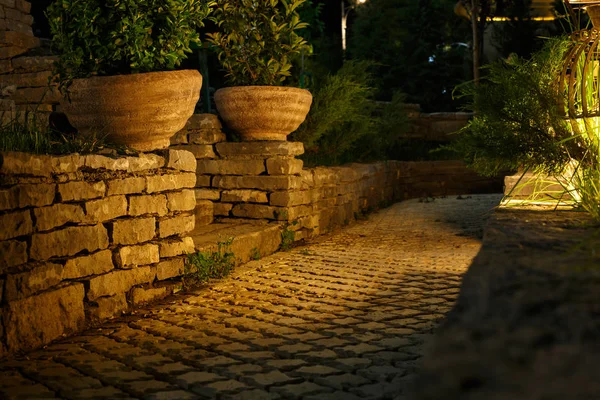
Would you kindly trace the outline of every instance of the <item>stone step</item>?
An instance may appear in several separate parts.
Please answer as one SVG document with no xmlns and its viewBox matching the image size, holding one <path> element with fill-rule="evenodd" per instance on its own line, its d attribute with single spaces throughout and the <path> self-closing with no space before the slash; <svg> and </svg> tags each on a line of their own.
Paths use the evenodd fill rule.
<svg viewBox="0 0 600 400">
<path fill-rule="evenodd" d="M 262 257 L 272 254 L 278 250 L 281 242 L 282 225 L 275 223 L 255 223 L 243 222 L 241 223 L 214 223 L 209 225 L 199 226 L 189 235 L 194 240 L 195 251 L 216 251 L 218 247 L 218 243 L 224 243 L 231 239 L 230 251 L 234 253 L 236 260 L 236 264 L 241 264 Z"/>
</svg>

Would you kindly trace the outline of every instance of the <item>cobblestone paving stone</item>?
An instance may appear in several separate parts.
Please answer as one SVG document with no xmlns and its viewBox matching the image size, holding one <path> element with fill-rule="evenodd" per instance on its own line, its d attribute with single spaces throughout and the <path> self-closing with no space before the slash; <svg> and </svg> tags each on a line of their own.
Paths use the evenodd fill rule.
<svg viewBox="0 0 600 400">
<path fill-rule="evenodd" d="M 0 399 L 64 398 L 69 399 L 303 399 L 309 400 L 406 399 L 420 359 L 436 324 L 452 307 L 458 294 L 462 275 L 478 251 L 485 217 L 500 200 L 499 195 L 479 195 L 463 198 L 439 198 L 429 202 L 416 200 L 399 203 L 339 232 L 319 238 L 312 243 L 241 266 L 232 276 L 189 295 L 182 295 L 80 335 L 23 356 L 5 360 L 0 365 Z"/>
</svg>

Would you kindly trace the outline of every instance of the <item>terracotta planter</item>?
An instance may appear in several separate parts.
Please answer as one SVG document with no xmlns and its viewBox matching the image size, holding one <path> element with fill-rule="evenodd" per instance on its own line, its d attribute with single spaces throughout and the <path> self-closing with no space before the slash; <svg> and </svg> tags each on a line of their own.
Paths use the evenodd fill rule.
<svg viewBox="0 0 600 400">
<path fill-rule="evenodd" d="M 239 134 L 244 141 L 285 141 L 287 136 L 298 128 L 305 119 L 310 109 L 312 101 L 312 96 L 308 90 L 289 87 L 263 86 L 241 86 L 221 89 L 215 93 L 215 100 L 218 111 L 226 126 Z"/>
<path fill-rule="evenodd" d="M 600 29 L 600 5 L 591 5 L 586 7 L 586 10 L 591 20 L 593 25 L 595 29 Z"/>
<path fill-rule="evenodd" d="M 70 88 L 70 102 L 63 98 L 61 105 L 71 124 L 83 135 L 107 136 L 111 142 L 129 146 L 140 151 L 149 151 L 169 147 L 170 137 L 183 128 L 186 122 L 192 115 L 200 94 L 202 78 L 197 70 L 183 70 L 89 78 L 75 80 Z"/>
</svg>

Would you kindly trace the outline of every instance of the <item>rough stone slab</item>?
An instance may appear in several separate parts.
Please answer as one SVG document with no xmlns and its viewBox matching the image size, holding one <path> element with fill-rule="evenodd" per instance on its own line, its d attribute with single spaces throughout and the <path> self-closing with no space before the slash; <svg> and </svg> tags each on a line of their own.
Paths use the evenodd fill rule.
<svg viewBox="0 0 600 400">
<path fill-rule="evenodd" d="M 267 171 L 269 175 L 288 175 L 301 174 L 303 167 L 303 161 L 289 157 L 288 158 L 280 157 L 274 157 L 266 160 Z"/>
<path fill-rule="evenodd" d="M 184 129 L 178 132 L 170 138 L 170 147 L 173 148 L 177 149 L 177 145 L 188 144 L 188 130 Z"/>
<path fill-rule="evenodd" d="M 142 193 L 145 189 L 146 185 L 146 180 L 142 177 L 128 177 L 130 178 L 116 179 L 107 181 L 106 183 L 108 187 L 107 194 L 108 196 L 117 195 L 138 193 Z"/>
<path fill-rule="evenodd" d="M 167 202 L 167 197 L 163 194 L 156 195 L 129 196 L 129 216 L 154 215 L 163 216 L 168 213 Z"/>
<path fill-rule="evenodd" d="M 281 208 L 267 205 L 253 204 L 242 204 L 235 204 L 232 210 L 233 216 L 238 217 L 244 218 L 261 219 L 266 219 L 275 220 L 282 215 L 281 214 L 287 210 Z"/>
<path fill-rule="evenodd" d="M 162 168 L 165 164 L 165 158 L 155 154 L 147 153 L 143 153 L 136 157 L 128 157 L 129 165 L 128 172 L 139 172 L 155 170 Z"/>
<path fill-rule="evenodd" d="M 46 177 L 50 176 L 52 172 L 51 165 L 51 157 L 43 155 L 35 155 L 27 153 L 17 152 L 2 152 L 0 173 L 4 174 L 41 176 Z"/>
<path fill-rule="evenodd" d="M 111 171 L 125 171 L 129 170 L 129 162 L 130 158 L 126 157 L 122 157 L 116 158 L 99 155 L 86 155 L 85 157 L 84 166 L 91 169 L 101 169 Z"/>
<path fill-rule="evenodd" d="M 269 204 L 273 206 L 277 206 L 286 207 L 311 204 L 315 199 L 314 191 L 308 190 L 306 191 L 280 191 L 274 192 L 269 195 Z"/>
<path fill-rule="evenodd" d="M 183 257 L 174 258 L 162 261 L 157 265 L 156 272 L 156 276 L 158 281 L 164 280 L 183 275 L 184 271 L 184 263 L 185 259 Z"/>
<path fill-rule="evenodd" d="M 33 268 L 26 272 L 8 275 L 6 279 L 6 285 L 4 294 L 6 301 L 11 301 L 27 297 L 48 289 L 60 283 L 62 279 L 61 277 L 62 265 L 51 263 L 43 263 L 30 266 Z"/>
<path fill-rule="evenodd" d="M 35 104 L 39 103 L 48 104 L 59 104 L 62 97 L 60 93 L 56 87 L 50 86 L 51 87 L 29 88 L 18 88 L 12 98 L 16 104 Z M 2 49 L 0 48 L 0 54 Z"/>
<path fill-rule="evenodd" d="M 141 243 L 154 239 L 156 228 L 156 221 L 154 217 L 150 217 L 146 218 L 123 219 L 112 222 L 112 243 L 119 245 L 120 244 L 128 245 Z"/>
<path fill-rule="evenodd" d="M 33 224 L 30 210 L 25 210 L 23 211 L 10 212 L 0 216 L 0 241 L 6 240 L 33 233 Z"/>
<path fill-rule="evenodd" d="M 208 188 L 211 186 L 212 176 L 210 175 L 196 175 L 196 187 L 200 188 L 205 187 L 203 188 Z"/>
<path fill-rule="evenodd" d="M 208 200 L 198 200 L 196 204 L 195 213 L 195 227 L 207 225 L 212 223 L 214 219 L 215 212 L 215 208 L 222 203 L 214 203 Z"/>
<path fill-rule="evenodd" d="M 216 189 L 206 189 L 202 188 L 198 189 L 199 188 L 195 189 L 195 196 L 197 200 L 209 200 L 216 201 L 220 200 L 221 192 L 220 190 Z"/>
<path fill-rule="evenodd" d="M 339 179 L 338 175 L 336 171 L 330 168 L 324 167 L 317 167 L 310 170 L 312 173 L 315 187 L 321 187 L 327 185 L 333 185 L 338 183 Z"/>
<path fill-rule="evenodd" d="M 9 189 L 0 189 L 0 211 L 8 210 L 12 210 L 18 208 L 18 200 L 16 186 Z"/>
<path fill-rule="evenodd" d="M 48 233 L 38 233 L 33 235 L 31 244 L 30 257 L 35 260 L 47 260 L 53 257 L 61 257 L 74 255 L 84 250 L 91 252 L 108 247 L 108 235 L 106 229 L 100 224 L 93 226 L 89 226 L 69 227 Z"/>
<path fill-rule="evenodd" d="M 159 237 L 163 238 L 175 235 L 180 235 L 189 232 L 193 231 L 195 224 L 195 219 L 193 215 L 180 215 L 175 217 L 159 220 Z"/>
<path fill-rule="evenodd" d="M 8 303 L 5 307 L 2 314 L 6 329 L 6 341 L 8 350 L 26 350 L 44 345 L 64 334 L 70 334 L 81 328 L 85 319 L 83 306 L 84 290 L 83 284 L 74 284 L 60 289 Z"/>
<path fill-rule="evenodd" d="M 19 87 L 46 87 L 48 84 L 48 78 L 52 76 L 51 71 L 40 71 L 42 72 L 24 73 L 15 73 L 4 75 L 0 75 L 0 85 L 15 85 Z M 1 38 L 1 31 L 0 36 Z"/>
<path fill-rule="evenodd" d="M 26 47 L 11 46 L 7 46 L 9 47 L 0 47 L 0 59 L 9 59 L 25 53 L 30 49 Z M 8 27 L 8 20 L 6 23 Z M 39 103 L 39 99 L 38 97 L 38 101 Z"/>
<path fill-rule="evenodd" d="M 196 206 L 196 199 L 194 190 L 188 189 L 177 192 L 171 192 L 167 193 L 167 203 L 169 211 L 173 212 L 186 211 L 192 211 Z"/>
<path fill-rule="evenodd" d="M 29 14 L 31 11 L 31 3 L 27 1 L 23 0 L 16 0 L 15 3 L 15 5 L 16 9 L 26 14 Z"/>
<path fill-rule="evenodd" d="M 203 145 L 215 144 L 216 143 L 225 142 L 226 136 L 223 132 L 216 130 L 194 130 L 189 132 L 188 137 L 189 143 Z"/>
<path fill-rule="evenodd" d="M 173 174 L 157 176 L 146 176 L 147 184 L 147 192 L 152 193 L 173 190 L 179 190 L 185 188 L 193 188 L 196 184 L 196 173 L 183 173 L 181 174 Z"/>
<path fill-rule="evenodd" d="M 199 114 L 193 114 L 187 121 L 184 129 L 189 130 L 215 130 L 219 131 L 222 129 L 222 125 L 217 115 L 213 114 L 205 113 Z"/>
<path fill-rule="evenodd" d="M 128 211 L 127 207 L 128 203 L 126 197 L 123 195 L 118 195 L 104 198 L 99 200 L 93 200 L 85 203 L 86 219 L 89 222 L 93 223 L 109 221 L 119 217 L 127 215 Z"/>
<path fill-rule="evenodd" d="M 296 189 L 297 190 L 308 189 L 308 187 L 303 183 L 301 178 L 296 176 L 214 176 L 212 187 L 227 189 L 256 189 L 268 191 Z"/>
<path fill-rule="evenodd" d="M 157 244 L 146 244 L 144 245 L 123 247 L 118 249 L 115 256 L 115 261 L 118 266 L 128 268 L 142 265 L 158 263 L 159 259 L 159 248 Z"/>
<path fill-rule="evenodd" d="M 217 157 L 216 153 L 214 151 L 214 145 L 189 144 L 187 145 L 171 146 L 172 149 L 181 150 L 186 150 L 192 153 L 196 159 L 213 159 Z"/>
<path fill-rule="evenodd" d="M 91 319 L 102 321 L 117 316 L 128 309 L 128 305 L 125 293 L 119 293 L 112 296 L 101 297 L 94 300 L 96 304 L 86 308 L 86 310 Z"/>
<path fill-rule="evenodd" d="M 154 279 L 156 274 L 154 269 L 149 266 L 140 267 L 126 270 L 119 270 L 107 273 L 107 274 L 92 278 L 89 282 L 90 286 L 86 296 L 88 300 L 93 301 L 100 297 L 126 293 L 134 286 L 145 283 L 151 283 Z"/>
<path fill-rule="evenodd" d="M 103 197 L 106 191 L 106 185 L 103 181 L 95 182 L 95 183 L 83 181 L 72 182 L 62 183 L 58 185 L 58 192 L 62 201 L 64 202 L 73 201 L 77 201 L 93 199 Z"/>
<path fill-rule="evenodd" d="M 54 62 L 58 59 L 56 56 L 36 56 L 34 57 L 24 56 L 12 59 L 12 66 L 16 71 L 22 70 L 28 72 L 34 72 L 41 71 L 52 70 Z"/>
<path fill-rule="evenodd" d="M 109 250 L 103 250 L 90 255 L 73 258 L 67 260 L 62 271 L 61 276 L 63 280 L 70 279 L 76 279 L 88 276 L 102 274 L 112 270 L 114 267 L 112 256 L 112 252 Z"/>
<path fill-rule="evenodd" d="M 159 244 L 160 259 L 183 255 L 194 252 L 194 243 L 191 237 L 185 237 L 178 239 L 163 240 Z"/>
<path fill-rule="evenodd" d="M 34 207 L 41 207 L 52 204 L 54 200 L 56 192 L 56 184 L 20 184 L 13 188 L 17 193 L 18 204 L 19 208 Z"/>
<path fill-rule="evenodd" d="M 84 166 L 85 157 L 77 154 L 71 154 L 73 155 L 55 156 L 51 156 L 49 160 L 50 167 L 52 174 L 63 174 L 74 173 Z"/>
<path fill-rule="evenodd" d="M 234 203 L 238 202 L 247 203 L 268 203 L 267 194 L 266 192 L 253 190 L 226 190 L 222 192 L 221 201 L 226 202 L 230 202 Z"/>
<path fill-rule="evenodd" d="M 304 145 L 300 142 L 274 141 L 257 141 L 253 142 L 237 142 L 239 143 L 230 142 L 220 143 L 216 144 L 217 153 L 222 157 L 228 158 L 232 157 L 249 158 L 255 158 L 257 157 L 268 158 L 276 156 L 296 156 L 304 153 Z"/>
<path fill-rule="evenodd" d="M 139 305 L 153 301 L 164 297 L 169 294 L 166 287 L 161 287 L 157 288 L 133 288 L 131 295 L 132 303 L 135 305 Z"/>
<path fill-rule="evenodd" d="M 168 151 L 166 167 L 172 169 L 181 171 L 194 172 L 196 171 L 196 158 L 192 152 L 185 150 L 181 150 L 169 149 Z"/>
<path fill-rule="evenodd" d="M 230 215 L 230 211 L 232 210 L 234 205 L 230 203 L 215 203 L 214 205 L 213 212 L 215 216 L 228 216 Z"/>
<path fill-rule="evenodd" d="M 241 160 L 216 160 L 202 159 L 197 161 L 197 172 L 202 174 L 215 175 L 260 175 L 266 171 L 264 160 L 253 159 Z"/>
<path fill-rule="evenodd" d="M 4 269 L 23 264 L 28 260 L 27 246 L 27 242 L 23 241 L 13 240 L 7 240 L 5 241 L 0 241 L 0 274 L 4 273 Z"/>
</svg>

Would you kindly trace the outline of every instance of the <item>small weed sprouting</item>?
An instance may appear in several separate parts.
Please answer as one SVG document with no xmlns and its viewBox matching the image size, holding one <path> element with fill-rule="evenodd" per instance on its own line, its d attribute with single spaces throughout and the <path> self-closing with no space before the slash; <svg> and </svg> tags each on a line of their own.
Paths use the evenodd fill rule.
<svg viewBox="0 0 600 400">
<path fill-rule="evenodd" d="M 232 271 L 235 266 L 235 256 L 230 248 L 233 238 L 230 238 L 217 244 L 217 251 L 198 252 L 189 254 L 185 264 L 185 268 L 183 280 L 184 287 L 189 288 L 209 281 L 212 279 L 220 279 L 226 276 Z"/>
<path fill-rule="evenodd" d="M 291 225 L 286 223 L 283 227 L 282 231 L 281 232 L 281 239 L 280 250 L 286 251 L 290 250 L 295 239 L 295 231 L 291 230 L 289 226 L 293 226 L 297 224 L 297 221 L 293 221 Z"/>
<path fill-rule="evenodd" d="M 307 249 L 306 248 L 301 250 L 300 249 L 300 254 L 305 255 L 303 256 L 308 256 L 313 255 L 313 253 Z"/>
<path fill-rule="evenodd" d="M 251 260 L 260 260 L 261 256 L 260 250 L 256 247 L 254 247 L 251 251 L 251 252 L 250 256 Z"/>
</svg>

